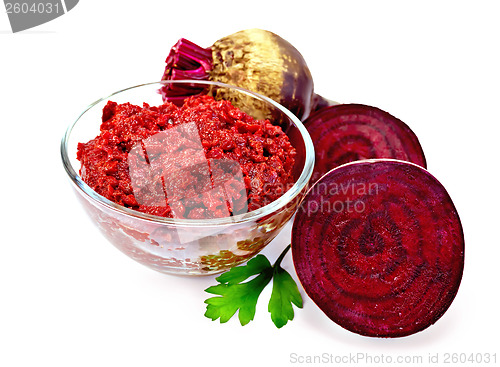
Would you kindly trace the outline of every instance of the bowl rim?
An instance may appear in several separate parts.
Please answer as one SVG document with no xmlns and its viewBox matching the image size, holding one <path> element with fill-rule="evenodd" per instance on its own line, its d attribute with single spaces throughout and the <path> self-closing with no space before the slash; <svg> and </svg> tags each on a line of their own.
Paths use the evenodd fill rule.
<svg viewBox="0 0 500 367">
<path fill-rule="evenodd" d="M 308 184 L 313 171 L 315 160 L 314 148 L 311 137 L 300 119 L 280 104 L 267 97 L 240 87 L 213 81 L 191 80 L 165 80 L 140 84 L 119 90 L 99 99 L 87 106 L 74 122 L 68 126 L 61 140 L 60 151 L 63 165 L 73 184 L 86 196 L 95 202 L 121 214 L 152 222 L 180 226 L 208 226 L 236 224 L 257 220 L 279 210 L 294 199 Z M 137 211 L 118 204 L 100 195 L 87 185 L 75 170 L 68 156 L 68 144 L 72 131 L 83 115 L 95 106 L 107 100 L 116 95 L 132 89 L 154 85 L 176 84 L 196 84 L 213 85 L 223 88 L 235 89 L 243 93 L 269 103 L 286 115 L 297 127 L 304 141 L 305 151 L 304 167 L 298 179 L 281 197 L 262 207 L 249 212 L 228 217 L 198 220 L 199 219 L 183 219 L 162 217 Z"/>
</svg>

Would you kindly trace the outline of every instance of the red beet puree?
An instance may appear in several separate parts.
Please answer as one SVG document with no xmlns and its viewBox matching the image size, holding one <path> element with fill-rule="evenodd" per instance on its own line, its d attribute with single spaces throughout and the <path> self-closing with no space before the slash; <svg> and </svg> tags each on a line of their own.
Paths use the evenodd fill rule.
<svg viewBox="0 0 500 367">
<path fill-rule="evenodd" d="M 210 96 L 189 97 L 181 108 L 167 102 L 157 107 L 144 103 L 142 107 L 128 103 L 120 104 L 109 101 L 103 110 L 102 121 L 99 136 L 86 143 L 78 143 L 77 159 L 82 163 L 80 174 L 83 180 L 99 194 L 116 203 L 142 212 L 165 217 L 199 219 L 225 217 L 243 213 L 257 209 L 279 198 L 293 182 L 292 171 L 296 152 L 280 127 L 272 125 L 268 120 L 255 120 L 226 101 L 216 101 Z"/>
</svg>

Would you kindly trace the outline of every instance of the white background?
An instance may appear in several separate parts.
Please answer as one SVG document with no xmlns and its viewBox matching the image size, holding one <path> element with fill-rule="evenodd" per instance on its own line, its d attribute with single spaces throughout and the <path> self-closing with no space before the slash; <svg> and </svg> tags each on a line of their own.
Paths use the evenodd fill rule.
<svg viewBox="0 0 500 367">
<path fill-rule="evenodd" d="M 295 366 L 292 353 L 302 356 L 328 354 L 343 356 L 353 353 L 367 353 L 373 356 L 423 356 L 424 361 L 438 353 L 442 364 L 445 353 L 496 353 L 500 364 L 498 298 L 500 241 L 498 236 L 500 199 L 498 166 L 500 122 L 500 7 L 496 1 L 454 2 L 352 1 L 261 1 L 233 2 L 141 0 L 137 2 L 84 0 L 64 16 L 33 29 L 12 35 L 6 13 L 0 13 L 0 191 L 1 218 L 0 285 L 0 366 Z M 446 314 L 433 326 L 413 336 L 391 340 L 367 338 L 346 331 L 329 320 L 304 293 L 304 309 L 296 311 L 295 320 L 278 331 L 272 323 L 266 308 L 271 289 L 264 290 L 254 321 L 242 328 L 236 318 L 223 325 L 205 318 L 204 289 L 214 283 L 214 277 L 184 278 L 159 274 L 127 258 L 104 239 L 87 218 L 77 202 L 60 161 L 59 142 L 64 130 L 92 100 L 129 86 L 160 79 L 169 49 L 182 36 L 206 47 L 218 39 L 242 29 L 256 27 L 271 30 L 289 41 L 303 54 L 315 79 L 315 91 L 333 100 L 378 106 L 405 121 L 418 136 L 428 159 L 428 168 L 444 185 L 453 199 L 462 220 L 466 239 L 466 260 L 463 280 L 458 295 Z M 263 251 L 273 261 L 289 241 L 289 228 Z M 296 277 L 289 254 L 283 264 Z"/>
</svg>

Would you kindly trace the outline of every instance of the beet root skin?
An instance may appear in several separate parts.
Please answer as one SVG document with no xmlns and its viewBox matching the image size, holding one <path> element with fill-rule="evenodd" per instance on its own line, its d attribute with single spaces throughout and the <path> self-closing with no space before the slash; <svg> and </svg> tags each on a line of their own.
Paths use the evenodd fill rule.
<svg viewBox="0 0 500 367">
<path fill-rule="evenodd" d="M 312 178 L 313 183 L 330 170 L 343 164 L 357 160 L 382 158 L 403 160 L 414 163 L 426 168 L 426 160 L 421 146 L 416 135 L 405 123 L 387 112 L 375 107 L 359 104 L 339 104 L 331 106 L 327 106 L 312 114 L 304 123 L 314 143 L 316 163 Z"/>
<path fill-rule="evenodd" d="M 295 268 L 305 291 L 324 313 L 343 328 L 362 335 L 376 337 L 400 337 L 410 335 L 425 329 L 436 322 L 450 306 L 459 288 L 464 266 L 464 240 L 462 226 L 453 202 L 442 185 L 422 167 L 404 161 L 375 159 L 348 163 L 329 172 L 311 188 L 296 215 L 292 230 L 292 251 Z"/>
<path fill-rule="evenodd" d="M 308 117 L 310 113 L 322 107 L 335 103 L 314 93 L 314 84 L 312 76 L 304 58 L 293 45 L 281 37 L 269 31 L 258 29 L 246 29 L 221 38 L 208 48 L 204 48 L 186 39 L 182 38 L 172 47 L 166 59 L 166 66 L 161 80 L 208 80 L 236 86 L 261 94 L 281 104 L 302 120 Z M 196 86 L 166 84 L 160 91 L 164 101 L 170 101 L 180 106 L 186 97 L 208 92 Z M 245 105 L 249 102 L 226 92 L 216 97 L 228 99 L 237 104 Z M 259 111 L 266 108 L 262 105 L 251 106 L 256 114 L 254 117 L 260 119 L 266 118 L 268 111 Z"/>
</svg>

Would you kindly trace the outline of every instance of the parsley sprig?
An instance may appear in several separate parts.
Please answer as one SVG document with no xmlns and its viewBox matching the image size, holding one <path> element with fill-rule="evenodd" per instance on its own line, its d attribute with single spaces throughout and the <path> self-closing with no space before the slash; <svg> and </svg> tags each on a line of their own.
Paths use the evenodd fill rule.
<svg viewBox="0 0 500 367">
<path fill-rule="evenodd" d="M 238 315 L 241 325 L 245 325 L 254 319 L 257 301 L 263 290 L 273 278 L 273 288 L 268 307 L 273 322 L 279 328 L 283 327 L 289 320 L 293 320 L 294 314 L 292 303 L 300 309 L 303 305 L 302 298 L 295 282 L 288 272 L 279 265 L 290 248 L 289 244 L 272 266 L 269 261 L 264 255 L 258 255 L 242 266 L 235 267 L 216 278 L 219 284 L 209 287 L 204 291 L 218 296 L 206 299 L 207 308 L 205 316 L 213 320 L 220 319 L 221 324 L 227 322 L 239 310 Z M 252 276 L 256 276 L 247 282 L 243 282 Z"/>
</svg>

